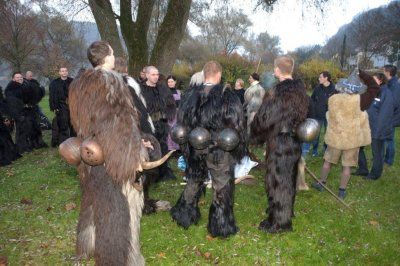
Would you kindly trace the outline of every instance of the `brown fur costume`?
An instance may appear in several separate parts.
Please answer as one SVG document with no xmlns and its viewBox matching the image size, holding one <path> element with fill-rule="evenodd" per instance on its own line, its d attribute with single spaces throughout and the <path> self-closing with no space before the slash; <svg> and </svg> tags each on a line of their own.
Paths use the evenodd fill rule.
<svg viewBox="0 0 400 266">
<path fill-rule="evenodd" d="M 301 151 L 300 142 L 293 132 L 300 123 L 305 120 L 308 110 L 309 102 L 303 83 L 299 80 L 295 80 L 287 79 L 277 84 L 272 93 L 266 95 L 261 106 L 256 115 L 251 126 L 251 139 L 267 144 L 266 161 L 267 167 L 266 171 L 265 184 L 268 197 L 267 219 L 263 220 L 260 224 L 259 229 L 268 232 L 273 233 L 291 230 L 292 226 L 291 218 L 293 214 L 294 204 L 296 189 L 296 178 L 298 170 L 298 163 L 301 156 Z"/>
<path fill-rule="evenodd" d="M 330 97 L 328 102 L 329 110 L 326 115 L 328 123 L 325 139 L 326 144 L 340 150 L 347 150 L 368 145 L 371 144 L 371 135 L 367 111 L 360 111 L 360 95 L 340 93 L 342 94 L 337 94 Z"/>
<path fill-rule="evenodd" d="M 71 84 L 69 92 L 69 101 L 71 122 L 79 137 L 83 139 L 91 138 L 101 145 L 104 155 L 105 161 L 104 165 L 92 167 L 82 162 L 78 167 L 82 190 L 82 201 L 77 233 L 77 254 L 79 259 L 85 259 L 94 254 L 96 265 L 144 265 L 144 259 L 140 251 L 139 235 L 143 201 L 143 193 L 132 186 L 136 179 L 136 172 L 143 157 L 140 132 L 138 126 L 138 115 L 132 103 L 131 96 L 120 75 L 114 72 L 97 69 L 92 69 L 85 72 Z"/>
</svg>

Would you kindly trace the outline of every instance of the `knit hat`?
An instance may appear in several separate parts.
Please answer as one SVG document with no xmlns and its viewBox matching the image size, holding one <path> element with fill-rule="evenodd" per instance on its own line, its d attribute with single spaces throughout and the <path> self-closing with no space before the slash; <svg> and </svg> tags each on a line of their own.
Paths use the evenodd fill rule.
<svg viewBox="0 0 400 266">
<path fill-rule="evenodd" d="M 350 75 L 348 78 L 343 78 L 338 81 L 335 87 L 336 90 L 342 93 L 353 94 L 361 94 L 365 92 L 367 88 L 367 86 L 363 84 L 358 75 L 359 73 L 358 68 L 356 68 Z"/>
</svg>

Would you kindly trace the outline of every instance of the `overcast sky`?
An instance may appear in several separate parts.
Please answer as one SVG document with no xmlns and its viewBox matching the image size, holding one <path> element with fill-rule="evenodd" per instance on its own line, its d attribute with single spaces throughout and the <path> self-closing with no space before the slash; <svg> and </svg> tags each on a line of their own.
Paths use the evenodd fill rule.
<svg viewBox="0 0 400 266">
<path fill-rule="evenodd" d="M 362 12 L 379 6 L 388 4 L 392 0 L 332 0 L 326 5 L 323 14 L 311 7 L 302 5 L 300 0 L 280 0 L 279 4 L 275 5 L 272 13 L 268 13 L 260 9 L 254 12 L 254 1 L 246 0 L 237 0 L 231 5 L 235 8 L 242 9 L 244 13 L 248 15 L 253 24 L 251 31 L 255 33 L 259 33 L 267 31 L 270 35 L 276 35 L 280 37 L 281 43 L 281 47 L 284 52 L 291 51 L 298 47 L 307 45 L 318 44 L 324 44 L 328 38 L 335 34 L 341 26 L 350 22 L 354 16 Z M 199 34 L 199 30 L 189 22 L 189 29 L 195 35 Z"/>
<path fill-rule="evenodd" d="M 255 33 L 259 33 L 267 31 L 271 35 L 275 35 L 280 37 L 281 47 L 284 52 L 291 51 L 298 47 L 307 45 L 318 44 L 324 44 L 328 38 L 335 34 L 341 26 L 350 22 L 354 16 L 362 12 L 379 6 L 388 4 L 392 0 L 330 0 L 325 6 L 324 12 L 322 13 L 311 7 L 302 5 L 303 0 L 279 0 L 272 13 L 268 13 L 260 8 L 254 11 L 256 0 L 233 0 L 229 2 L 233 8 L 242 9 L 244 13 L 248 15 L 253 24 L 251 31 Z M 199 29 L 189 22 L 189 28 L 192 34 L 197 35 L 200 33 Z M 75 18 L 81 20 L 87 20 L 89 15 L 81 14 Z M 217 0 L 212 3 L 222 3 Z"/>
</svg>

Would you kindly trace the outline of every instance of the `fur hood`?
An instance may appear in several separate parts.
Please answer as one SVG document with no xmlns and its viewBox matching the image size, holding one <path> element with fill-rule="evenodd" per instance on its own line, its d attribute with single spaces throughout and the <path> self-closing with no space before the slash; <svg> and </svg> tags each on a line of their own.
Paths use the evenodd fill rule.
<svg viewBox="0 0 400 266">
<path fill-rule="evenodd" d="M 331 96 L 328 101 L 328 111 L 326 114 L 328 124 L 325 139 L 326 144 L 340 150 L 346 150 L 369 145 L 371 142 L 371 133 L 368 118 L 368 114 L 360 109 L 360 95 L 341 93 Z"/>
</svg>

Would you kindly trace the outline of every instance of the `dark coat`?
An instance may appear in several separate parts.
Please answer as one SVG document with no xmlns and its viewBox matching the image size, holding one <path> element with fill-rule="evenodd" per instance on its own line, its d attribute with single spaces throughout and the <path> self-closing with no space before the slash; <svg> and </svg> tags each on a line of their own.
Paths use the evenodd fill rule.
<svg viewBox="0 0 400 266">
<path fill-rule="evenodd" d="M 243 106 L 245 100 L 244 99 L 244 95 L 245 91 L 243 88 L 238 90 L 235 89 L 233 90 L 234 92 L 239 98 Z"/>
<path fill-rule="evenodd" d="M 369 121 L 371 132 L 371 137 L 374 139 L 384 140 L 393 139 L 393 126 L 394 104 L 394 99 L 392 93 L 386 85 L 382 85 L 379 93 L 370 106 L 368 110 Z"/>
<path fill-rule="evenodd" d="M 398 127 L 400 126 L 400 84 L 396 76 L 392 77 L 388 82 L 387 85 L 389 89 L 392 93 L 394 101 L 394 109 L 393 126 Z"/>
<path fill-rule="evenodd" d="M 73 79 L 69 77 L 65 80 L 60 79 L 62 78 L 58 78 L 52 81 L 49 86 L 50 97 L 49 98 L 50 110 L 53 111 L 68 107 L 67 106 L 67 102 L 69 89 L 69 86 L 73 80 Z"/>
<path fill-rule="evenodd" d="M 146 101 L 147 105 L 147 109 L 154 122 L 156 122 L 161 119 L 171 120 L 175 117 L 176 113 L 176 108 L 175 101 L 169 89 L 165 86 L 161 84 L 158 84 L 154 87 L 144 84 L 141 85 L 142 94 Z"/>
<path fill-rule="evenodd" d="M 329 97 L 338 92 L 335 89 L 335 85 L 331 82 L 329 86 L 325 87 L 324 85 L 320 84 L 315 88 L 312 94 L 311 99 L 313 102 L 312 107 L 313 105 L 314 110 L 313 111 L 314 118 L 318 119 L 319 120 L 325 120 L 326 118 L 326 113 L 328 109 L 328 101 Z"/>
</svg>

